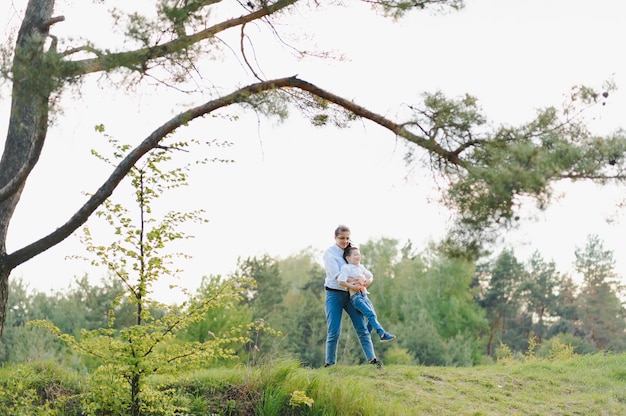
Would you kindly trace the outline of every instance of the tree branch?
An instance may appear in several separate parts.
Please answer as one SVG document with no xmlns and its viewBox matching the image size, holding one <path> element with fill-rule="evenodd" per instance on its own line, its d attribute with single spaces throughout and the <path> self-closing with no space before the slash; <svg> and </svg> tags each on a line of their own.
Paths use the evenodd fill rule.
<svg viewBox="0 0 626 416">
<path fill-rule="evenodd" d="M 61 77 L 72 78 L 90 73 L 110 70 L 121 67 L 134 68 L 149 61 L 170 55 L 174 52 L 182 50 L 203 40 L 210 38 L 227 29 L 251 22 L 273 14 L 297 2 L 299 0 L 280 0 L 249 14 L 227 20 L 199 32 L 187 36 L 183 35 L 174 40 L 163 44 L 131 51 L 108 54 L 95 58 L 67 63 L 67 68 Z"/>
<path fill-rule="evenodd" d="M 325 99 L 359 116 L 367 119 L 391 131 L 397 135 L 404 138 L 409 141 L 414 143 L 432 153 L 454 164 L 461 166 L 465 166 L 463 161 L 458 159 L 454 153 L 447 150 L 434 141 L 417 135 L 404 128 L 405 124 L 399 124 L 388 119 L 348 100 L 331 93 L 305 81 L 296 78 L 292 78 L 292 86 L 308 92 L 315 96 Z"/>
<path fill-rule="evenodd" d="M 52 25 L 65 20 L 65 16 L 56 16 L 58 17 L 53 17 L 44 22 L 40 25 L 38 26 L 38 30 L 42 32 L 47 33 L 49 29 Z"/>
<path fill-rule="evenodd" d="M 180 127 L 197 118 L 224 107 L 248 101 L 250 96 L 277 89 L 296 88 L 329 101 L 359 116 L 367 119 L 422 147 L 428 151 L 436 154 L 462 167 L 462 161 L 451 159 L 452 154 L 435 142 L 416 135 L 406 130 L 403 126 L 352 102 L 295 77 L 288 77 L 248 85 L 235 91 L 230 94 L 188 110 L 174 117 L 155 130 L 124 158 L 101 187 L 89 199 L 67 222 L 53 232 L 33 243 L 18 250 L 7 256 L 6 260 L 7 266 L 11 269 L 23 263 L 37 255 L 61 242 L 87 221 L 93 212 L 108 198 L 130 170 L 145 154 L 154 149 L 163 148 L 160 142 Z"/>
</svg>

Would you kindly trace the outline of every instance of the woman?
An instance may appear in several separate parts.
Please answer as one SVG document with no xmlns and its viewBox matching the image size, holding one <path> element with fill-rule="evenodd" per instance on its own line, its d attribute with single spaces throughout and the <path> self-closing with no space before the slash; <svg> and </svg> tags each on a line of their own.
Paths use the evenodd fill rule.
<svg viewBox="0 0 626 416">
<path fill-rule="evenodd" d="M 341 333 L 341 325 L 343 309 L 347 312 L 350 317 L 368 362 L 381 368 L 382 364 L 376 359 L 370 333 L 367 328 L 365 316 L 356 310 L 350 301 L 349 293 L 345 287 L 340 286 L 337 280 L 341 267 L 346 264 L 343 253 L 350 243 L 350 229 L 344 225 L 339 225 L 334 232 L 335 244 L 325 251 L 323 259 L 326 272 L 325 285 L 325 310 L 327 322 L 326 356 L 325 367 L 335 365 L 337 356 L 338 343 Z M 367 287 L 373 281 L 369 278 L 363 285 Z"/>
</svg>

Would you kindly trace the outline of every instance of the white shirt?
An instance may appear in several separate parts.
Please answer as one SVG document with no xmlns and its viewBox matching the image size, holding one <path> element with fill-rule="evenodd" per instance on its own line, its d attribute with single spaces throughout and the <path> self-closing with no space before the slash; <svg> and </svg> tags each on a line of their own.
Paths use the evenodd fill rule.
<svg viewBox="0 0 626 416">
<path fill-rule="evenodd" d="M 337 280 L 341 267 L 346 264 L 345 260 L 343 257 L 343 250 L 335 244 L 326 250 L 323 257 L 324 265 L 326 273 L 325 284 L 326 287 L 342 291 L 347 291 L 346 288 L 339 285 Z"/>
<path fill-rule="evenodd" d="M 354 278 L 373 279 L 373 274 L 369 270 L 362 265 L 344 264 L 341 268 L 337 280 L 339 281 L 346 282 L 350 278 Z"/>
</svg>

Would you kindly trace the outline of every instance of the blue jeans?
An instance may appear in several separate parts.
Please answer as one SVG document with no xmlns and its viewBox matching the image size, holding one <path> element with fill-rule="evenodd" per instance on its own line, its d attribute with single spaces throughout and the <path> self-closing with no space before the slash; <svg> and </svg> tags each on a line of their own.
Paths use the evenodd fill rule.
<svg viewBox="0 0 626 416">
<path fill-rule="evenodd" d="M 366 294 L 360 293 L 356 293 L 350 296 L 350 300 L 354 307 L 360 312 L 367 318 L 368 322 L 375 331 L 381 336 L 383 335 L 385 331 L 378 321 L 373 305 L 369 299 Z"/>
<path fill-rule="evenodd" d="M 348 313 L 358 337 L 362 348 L 368 361 L 374 359 L 375 355 L 373 345 L 370 334 L 366 326 L 365 316 L 361 313 L 357 311 L 350 301 L 349 293 L 346 291 L 334 291 L 326 290 L 325 303 L 325 310 L 327 322 L 326 357 L 326 364 L 336 364 L 338 343 L 341 333 L 342 314 L 344 309 Z"/>
</svg>

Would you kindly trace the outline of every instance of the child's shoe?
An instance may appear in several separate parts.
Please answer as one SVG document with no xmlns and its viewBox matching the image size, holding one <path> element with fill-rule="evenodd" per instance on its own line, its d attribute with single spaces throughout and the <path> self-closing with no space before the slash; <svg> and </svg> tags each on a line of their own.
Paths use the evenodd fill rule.
<svg viewBox="0 0 626 416">
<path fill-rule="evenodd" d="M 384 332 L 380 337 L 381 342 L 388 342 L 393 340 L 397 337 L 387 332 Z"/>
</svg>

